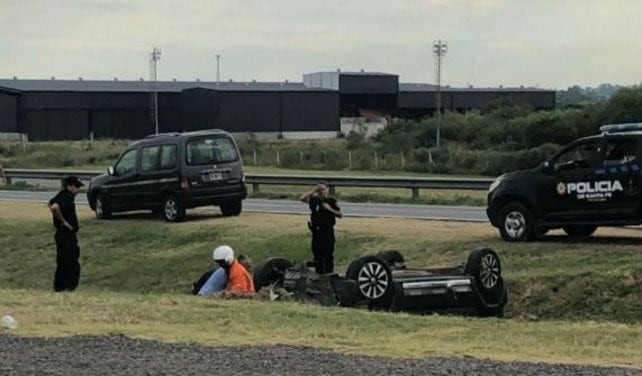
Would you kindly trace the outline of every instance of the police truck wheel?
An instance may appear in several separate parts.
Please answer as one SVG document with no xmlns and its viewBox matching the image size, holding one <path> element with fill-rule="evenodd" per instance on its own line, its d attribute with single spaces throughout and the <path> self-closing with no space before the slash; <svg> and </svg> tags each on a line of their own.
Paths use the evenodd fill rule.
<svg viewBox="0 0 642 376">
<path fill-rule="evenodd" d="M 163 201 L 162 205 L 163 215 L 164 219 L 169 222 L 177 222 L 182 221 L 185 217 L 186 210 L 184 208 L 176 197 L 176 196 L 171 195 L 166 197 Z"/>
<path fill-rule="evenodd" d="M 588 226 L 574 225 L 569 226 L 564 226 L 563 229 L 569 237 L 588 237 L 592 235 L 596 230 L 598 226 Z"/>
<path fill-rule="evenodd" d="M 520 203 L 516 202 L 511 202 L 504 206 L 499 213 L 499 228 L 502 238 L 507 241 L 533 241 L 536 237 L 534 218 L 530 210 Z"/>
<path fill-rule="evenodd" d="M 254 268 L 253 279 L 255 290 L 258 292 L 261 288 L 273 285 L 281 287 L 284 281 L 285 272 L 288 268 L 292 267 L 292 263 L 286 259 L 278 257 L 272 257 L 263 261 Z"/>
<path fill-rule="evenodd" d="M 379 257 L 373 256 L 364 256 L 353 261 L 349 266 L 346 273 L 346 277 L 356 281 L 359 294 L 364 299 L 374 304 L 390 301 L 389 296 L 393 291 L 392 273 L 387 263 Z M 376 307 L 387 309 L 388 307 Z"/>
<path fill-rule="evenodd" d="M 96 198 L 95 207 L 95 212 L 97 219 L 101 220 L 103 219 L 107 219 L 111 217 L 111 213 L 109 209 L 108 205 L 104 197 L 104 196 L 99 194 Z"/>
</svg>

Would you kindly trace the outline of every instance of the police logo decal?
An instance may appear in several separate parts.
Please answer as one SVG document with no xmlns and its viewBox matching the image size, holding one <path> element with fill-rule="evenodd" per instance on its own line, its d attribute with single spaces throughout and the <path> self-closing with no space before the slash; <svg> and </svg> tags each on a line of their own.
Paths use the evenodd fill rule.
<svg viewBox="0 0 642 376">
<path fill-rule="evenodd" d="M 560 195 L 564 195 L 566 192 L 566 185 L 564 182 L 560 182 L 559 184 L 558 182 L 556 189 L 558 194 Z"/>
</svg>

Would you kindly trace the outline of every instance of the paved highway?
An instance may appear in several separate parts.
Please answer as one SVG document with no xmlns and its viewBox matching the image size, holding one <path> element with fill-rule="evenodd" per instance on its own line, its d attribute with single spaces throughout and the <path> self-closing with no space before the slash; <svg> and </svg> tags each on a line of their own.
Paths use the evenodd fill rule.
<svg viewBox="0 0 642 376">
<path fill-rule="evenodd" d="M 483 222 L 487 221 L 484 208 L 477 207 L 453 206 L 410 205 L 394 204 L 368 203 L 356 203 L 340 202 L 344 216 L 349 217 L 396 218 L 408 218 L 417 219 Z M 305 214 L 309 212 L 306 205 L 296 201 L 282 200 L 246 199 L 243 205 L 243 210 L 249 212 L 263 212 L 278 213 Z M 47 202 L 56 192 L 12 191 L 0 191 L 0 201 Z M 75 199 L 78 204 L 86 204 L 87 200 L 85 194 L 81 194 Z M 211 207 L 204 210 L 212 210 Z"/>
</svg>

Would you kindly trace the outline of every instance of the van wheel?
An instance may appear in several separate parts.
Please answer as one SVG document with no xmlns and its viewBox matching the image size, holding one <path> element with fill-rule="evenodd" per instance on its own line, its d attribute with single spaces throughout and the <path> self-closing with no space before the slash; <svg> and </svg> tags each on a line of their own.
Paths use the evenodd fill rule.
<svg viewBox="0 0 642 376">
<path fill-rule="evenodd" d="M 535 226 L 533 213 L 522 204 L 518 202 L 510 202 L 501 209 L 499 213 L 499 228 L 501 236 L 504 240 L 513 242 L 518 241 L 533 241 L 536 237 Z"/>
<path fill-rule="evenodd" d="M 242 210 L 242 201 L 238 200 L 239 201 L 233 201 L 227 202 L 219 206 L 223 216 L 236 216 L 240 214 Z"/>
<path fill-rule="evenodd" d="M 105 198 L 102 194 L 98 194 L 96 198 L 95 207 L 95 214 L 97 219 L 101 220 L 105 219 L 109 219 L 111 216 L 111 212 Z"/>
<path fill-rule="evenodd" d="M 564 226 L 563 229 L 569 237 L 588 237 L 592 235 L 596 230 L 598 226 L 588 226 L 574 225 L 569 226 Z"/>
<path fill-rule="evenodd" d="M 172 195 L 165 197 L 162 204 L 163 212 L 163 216 L 166 221 L 171 222 L 177 222 L 182 221 L 185 217 L 186 210 L 185 209 L 174 195 Z"/>
</svg>

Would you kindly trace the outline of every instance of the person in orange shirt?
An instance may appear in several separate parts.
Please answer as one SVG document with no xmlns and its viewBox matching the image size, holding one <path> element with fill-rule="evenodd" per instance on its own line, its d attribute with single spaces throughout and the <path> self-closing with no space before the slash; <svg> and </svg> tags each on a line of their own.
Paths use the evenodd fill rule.
<svg viewBox="0 0 642 376">
<path fill-rule="evenodd" d="M 220 267 L 225 269 L 228 278 L 225 290 L 226 292 L 238 294 L 253 294 L 255 291 L 253 281 L 247 269 L 239 261 L 235 259 L 233 249 L 229 246 L 223 245 L 214 249 L 213 254 L 213 259 Z"/>
</svg>

